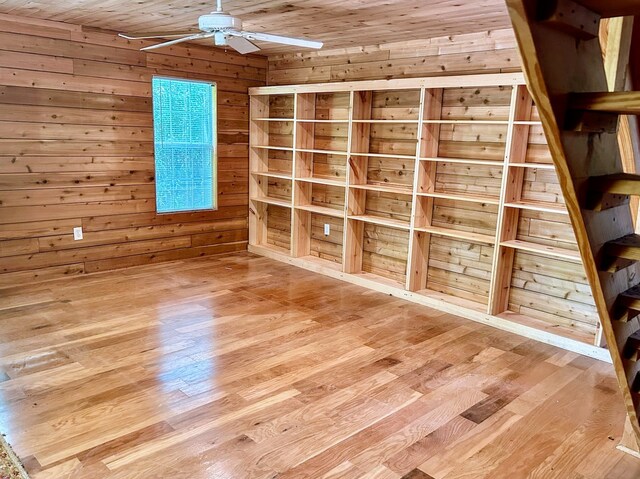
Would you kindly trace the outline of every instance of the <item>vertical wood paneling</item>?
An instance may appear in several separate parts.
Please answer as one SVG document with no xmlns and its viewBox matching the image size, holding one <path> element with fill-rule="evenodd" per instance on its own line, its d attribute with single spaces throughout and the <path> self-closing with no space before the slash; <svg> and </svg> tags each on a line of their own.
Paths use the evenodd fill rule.
<svg viewBox="0 0 640 479">
<path fill-rule="evenodd" d="M 0 24 L 0 234 L 0 283 L 23 282 L 243 249 L 247 240 L 248 164 L 248 87 L 265 84 L 267 59 L 259 56 L 242 56 L 208 47 L 178 46 L 151 55 L 138 51 L 142 43 L 125 41 L 114 34 L 71 25 L 14 17 Z M 155 75 L 206 80 L 218 84 L 219 210 L 157 216 L 155 209 L 151 79 Z M 83 241 L 73 241 L 72 227 L 83 226 Z"/>
</svg>

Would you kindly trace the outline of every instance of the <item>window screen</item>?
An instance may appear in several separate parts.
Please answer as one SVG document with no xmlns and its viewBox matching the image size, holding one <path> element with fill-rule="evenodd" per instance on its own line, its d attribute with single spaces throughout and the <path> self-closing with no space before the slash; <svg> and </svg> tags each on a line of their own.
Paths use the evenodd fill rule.
<svg viewBox="0 0 640 479">
<path fill-rule="evenodd" d="M 215 85 L 203 82 L 162 78 L 154 78 L 152 82 L 156 189 L 156 208 L 159 213 L 212 209 L 216 208 L 216 173 L 215 94 Z"/>
</svg>

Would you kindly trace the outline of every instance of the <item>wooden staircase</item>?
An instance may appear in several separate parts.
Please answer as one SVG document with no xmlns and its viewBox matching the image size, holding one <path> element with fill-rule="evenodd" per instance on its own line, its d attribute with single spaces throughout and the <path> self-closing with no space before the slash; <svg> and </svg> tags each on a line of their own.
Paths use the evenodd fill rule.
<svg viewBox="0 0 640 479">
<path fill-rule="evenodd" d="M 640 302 L 640 236 L 635 234 L 630 197 L 640 196 L 640 176 L 624 170 L 616 132 L 621 115 L 637 115 L 640 111 L 640 92 L 609 91 L 599 34 L 601 18 L 640 15 L 640 0 L 506 0 L 518 43 L 529 88 L 539 110 L 584 264 L 601 321 L 603 337 L 608 346 L 628 415 L 627 427 L 622 446 L 638 453 L 640 440 L 640 426 L 638 420 L 640 409 Z"/>
</svg>

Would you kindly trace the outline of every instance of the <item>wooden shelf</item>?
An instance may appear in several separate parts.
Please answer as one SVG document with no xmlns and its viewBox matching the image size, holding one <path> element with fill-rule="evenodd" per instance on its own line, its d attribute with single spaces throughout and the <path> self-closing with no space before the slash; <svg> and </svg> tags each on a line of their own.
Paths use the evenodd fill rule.
<svg viewBox="0 0 640 479">
<path fill-rule="evenodd" d="M 302 123 L 349 123 L 348 119 L 298 119 L 295 121 Z"/>
<path fill-rule="evenodd" d="M 560 214 L 568 214 L 565 204 L 546 202 L 520 201 L 519 202 L 509 203 L 505 203 L 505 207 L 517 208 L 527 210 L 544 212 Z"/>
<path fill-rule="evenodd" d="M 292 207 L 290 200 L 284 200 L 279 198 L 267 197 L 252 197 L 251 200 L 273 205 L 290 208 Z"/>
<path fill-rule="evenodd" d="M 348 216 L 348 219 L 355 220 L 378 225 L 401 229 L 408 230 L 410 229 L 410 225 L 408 222 L 391 218 L 380 217 L 371 215 L 355 215 L 353 216 Z"/>
<path fill-rule="evenodd" d="M 328 216 L 336 217 L 340 218 L 344 218 L 345 214 L 344 210 L 339 210 L 327 207 L 315 205 L 299 205 L 294 208 L 301 210 L 308 211 L 312 213 Z"/>
<path fill-rule="evenodd" d="M 430 157 L 432 158 L 420 158 L 420 161 L 437 162 L 457 163 L 470 164 L 480 165 L 495 166 L 504 166 L 504 162 L 502 161 L 487 160 L 456 158 Z"/>
<path fill-rule="evenodd" d="M 368 119 L 352 120 L 352 123 L 385 123 L 394 124 L 392 123 L 399 124 L 414 124 L 417 126 L 419 122 L 418 118 L 414 119 Z"/>
<path fill-rule="evenodd" d="M 477 243 L 488 244 L 490 245 L 495 244 L 495 237 L 493 236 L 477 233 L 463 231 L 440 227 L 429 226 L 427 227 L 414 227 L 415 231 L 423 232 L 452 238 Z"/>
<path fill-rule="evenodd" d="M 518 240 L 513 240 L 509 241 L 505 241 L 500 244 L 503 246 L 513 248 L 519 250 L 530 252 L 567 260 L 575 262 L 581 262 L 581 257 L 579 252 L 565 249 Z"/>
<path fill-rule="evenodd" d="M 268 145 L 251 145 L 252 148 L 263 149 L 267 150 L 288 151 L 292 151 L 295 150 L 291 147 L 270 146 Z"/>
<path fill-rule="evenodd" d="M 347 156 L 348 154 L 347 152 L 343 151 L 326 150 L 316 149 L 311 149 L 297 148 L 296 151 L 301 152 L 311 153 L 326 154 L 336 155 Z"/>
<path fill-rule="evenodd" d="M 252 118 L 251 121 L 263 121 L 270 122 L 268 121 L 275 122 L 292 122 L 295 120 L 292 118 Z"/>
<path fill-rule="evenodd" d="M 423 120 L 423 124 L 464 124 L 497 125 L 508 125 L 510 121 L 506 120 L 453 120 Z"/>
<path fill-rule="evenodd" d="M 314 177 L 298 177 L 294 180 L 298 181 L 323 185 L 341 187 L 346 187 L 346 179 L 338 180 L 328 178 Z"/>
<path fill-rule="evenodd" d="M 351 152 L 349 156 L 372 157 L 387 158 L 406 159 L 410 159 L 415 160 L 415 155 L 390 154 L 372 153 Z"/>
<path fill-rule="evenodd" d="M 457 193 L 443 193 L 439 192 L 429 193 L 424 193 L 418 192 L 416 196 L 421 196 L 428 197 L 468 202 L 488 204 L 499 205 L 500 201 L 499 198 L 486 197 L 484 196 L 467 194 Z"/>
<path fill-rule="evenodd" d="M 533 163 L 508 163 L 509 168 L 510 167 L 525 168 L 540 169 L 551 170 L 555 170 L 555 166 L 553 164 Z"/>
<path fill-rule="evenodd" d="M 392 193 L 402 194 L 412 196 L 412 187 L 406 187 L 391 185 L 364 184 L 350 184 L 349 188 L 360 189 L 371 191 L 385 192 Z"/>
<path fill-rule="evenodd" d="M 538 126 L 542 126 L 542 122 L 540 121 L 519 121 L 517 120 L 513 122 L 515 126 L 516 125 L 521 125 Z"/>
<path fill-rule="evenodd" d="M 253 171 L 252 174 L 258 176 L 268 177 L 273 178 L 284 179 L 291 180 L 292 178 L 291 174 L 286 172 L 268 171 Z"/>
</svg>

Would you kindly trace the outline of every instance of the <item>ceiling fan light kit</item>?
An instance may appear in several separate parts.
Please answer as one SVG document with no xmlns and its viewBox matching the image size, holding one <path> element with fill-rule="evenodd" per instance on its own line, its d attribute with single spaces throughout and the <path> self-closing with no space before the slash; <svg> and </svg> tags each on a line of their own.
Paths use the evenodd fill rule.
<svg viewBox="0 0 640 479">
<path fill-rule="evenodd" d="M 261 49 L 250 40 L 269 42 L 300 47 L 317 49 L 322 48 L 324 43 L 304 38 L 299 38 L 263 33 L 243 31 L 241 19 L 224 12 L 221 4 L 221 0 L 217 0 L 217 11 L 199 17 L 197 24 L 202 33 L 177 32 L 145 34 L 119 34 L 122 38 L 133 39 L 145 39 L 178 38 L 158 44 L 142 48 L 143 51 L 170 46 L 182 42 L 211 38 L 216 46 L 229 47 L 242 54 L 253 53 Z"/>
</svg>

